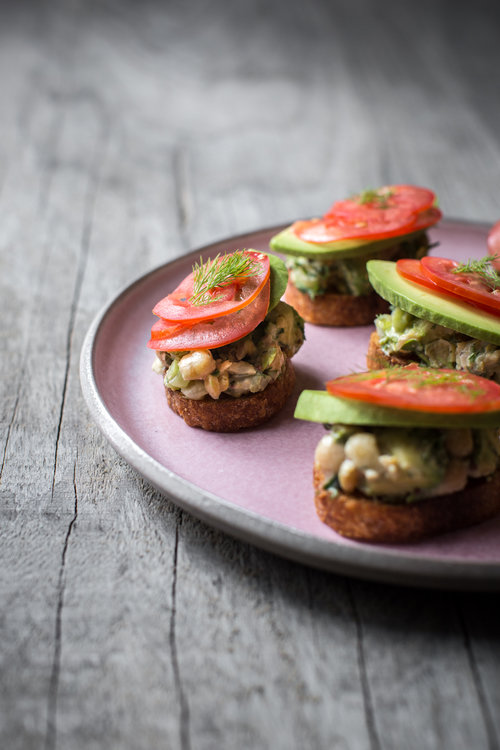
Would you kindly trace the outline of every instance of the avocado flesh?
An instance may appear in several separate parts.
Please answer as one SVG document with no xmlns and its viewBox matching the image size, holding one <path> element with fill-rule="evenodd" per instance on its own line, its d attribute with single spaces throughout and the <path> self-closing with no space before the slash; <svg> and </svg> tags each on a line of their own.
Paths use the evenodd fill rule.
<svg viewBox="0 0 500 750">
<path fill-rule="evenodd" d="M 278 303 L 281 299 L 286 289 L 288 281 L 288 271 L 283 260 L 269 253 L 266 253 L 269 259 L 270 265 L 270 300 L 268 310 L 269 313 Z"/>
<path fill-rule="evenodd" d="M 339 398 L 331 395 L 326 391 L 304 390 L 299 396 L 294 415 L 298 419 L 326 424 L 362 425 L 404 427 L 477 428 L 491 428 L 500 427 L 500 410 L 478 413 L 462 413 L 458 414 L 429 412 L 391 408 L 365 402 Z"/>
<path fill-rule="evenodd" d="M 302 256 L 327 260 L 339 260 L 345 258 L 359 258 L 368 256 L 391 247 L 401 242 L 423 234 L 423 230 L 416 232 L 391 237 L 376 241 L 352 240 L 340 240 L 330 243 L 315 244 L 303 241 L 297 236 L 290 226 L 280 232 L 270 239 L 270 246 L 272 250 L 287 255 Z"/>
<path fill-rule="evenodd" d="M 400 276 L 396 269 L 396 263 L 392 261 L 374 260 L 368 260 L 367 265 L 368 276 L 373 287 L 378 294 L 393 305 L 415 316 L 439 325 L 452 329 L 468 336 L 500 346 L 500 317 L 478 309 L 464 302 L 456 301 L 439 293 L 418 285 Z"/>
</svg>

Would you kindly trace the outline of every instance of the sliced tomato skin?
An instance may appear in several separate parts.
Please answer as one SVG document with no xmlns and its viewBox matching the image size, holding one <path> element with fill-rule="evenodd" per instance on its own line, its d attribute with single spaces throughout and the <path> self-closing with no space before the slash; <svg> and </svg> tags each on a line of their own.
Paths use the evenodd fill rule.
<svg viewBox="0 0 500 750">
<path fill-rule="evenodd" d="M 406 211 L 415 214 L 432 207 L 435 201 L 435 196 L 434 192 L 426 188 L 408 185 L 393 185 L 379 188 L 375 192 L 381 197 L 385 195 L 386 209 L 381 209 L 378 201 L 371 201 L 364 203 L 360 202 L 360 195 L 344 200 L 335 202 L 325 215 L 341 216 L 347 217 L 354 216 L 362 218 L 385 211 L 392 211 L 394 216 L 397 211 Z"/>
<path fill-rule="evenodd" d="M 365 220 L 357 222 L 334 218 L 297 222 L 293 226 L 293 230 L 299 238 L 306 242 L 319 243 L 333 242 L 337 240 L 358 239 L 369 239 L 373 241 L 411 233 L 414 222 L 414 217 L 409 217 L 404 225 L 400 220 L 395 222 L 387 221 L 379 221 L 376 227 L 372 221 L 371 228 Z"/>
<path fill-rule="evenodd" d="M 365 203 L 361 203 L 358 195 L 351 199 L 336 202 L 322 218 L 296 222 L 292 225 L 294 233 L 303 241 L 319 244 L 351 239 L 360 239 L 373 241 L 399 236 L 426 229 L 439 221 L 442 215 L 440 210 L 433 206 L 435 194 L 428 189 L 411 186 L 398 185 L 381 188 L 376 192 L 381 196 L 387 195 L 382 204 L 375 200 Z"/>
<path fill-rule="evenodd" d="M 441 289 L 452 293 L 467 301 L 487 309 L 496 315 L 500 315 L 500 289 L 492 292 L 486 284 L 476 274 L 454 273 L 453 270 L 459 266 L 458 262 L 449 259 L 431 256 L 426 256 L 420 260 L 422 272 Z"/>
<path fill-rule="evenodd" d="M 408 258 L 396 260 L 396 270 L 401 276 L 411 281 L 434 291 L 440 291 L 440 289 L 423 271 L 420 260 Z"/>
<path fill-rule="evenodd" d="M 216 317 L 212 320 L 198 322 L 191 325 L 177 326 L 172 326 L 170 321 L 159 320 L 153 325 L 151 338 L 148 344 L 149 348 L 161 351 L 181 351 L 201 349 L 214 349 L 237 341 L 255 329 L 266 316 L 269 304 L 270 292 L 270 281 L 268 280 L 260 294 L 250 303 L 234 312 Z"/>
<path fill-rule="evenodd" d="M 412 228 L 412 231 L 418 231 L 426 229 L 436 224 L 442 217 L 442 213 L 440 209 L 436 207 L 431 207 L 419 213 L 416 217 L 415 222 Z"/>
<path fill-rule="evenodd" d="M 269 258 L 266 254 L 253 251 L 245 251 L 260 267 L 259 273 L 242 281 L 242 283 L 234 283 L 226 287 L 219 287 L 213 290 L 214 299 L 222 295 L 222 299 L 202 306 L 196 306 L 190 303 L 189 299 L 193 293 L 193 280 L 194 272 L 187 276 L 175 290 L 157 303 L 153 309 L 153 313 L 164 320 L 186 324 L 211 319 L 234 312 L 246 306 L 259 295 L 270 276 L 270 263 Z"/>
<path fill-rule="evenodd" d="M 461 296 L 443 288 L 438 286 L 429 276 L 424 273 L 420 260 L 406 258 L 396 261 L 396 270 L 401 276 L 410 281 L 431 290 L 436 293 L 459 302 L 466 305 L 471 305 L 476 308 L 483 310 L 491 314 L 491 308 Z"/>
<path fill-rule="evenodd" d="M 489 254 L 493 256 L 498 256 L 496 259 L 492 260 L 492 265 L 498 270 L 500 270 L 500 220 L 493 225 L 488 234 L 487 241 L 487 245 Z"/>
<path fill-rule="evenodd" d="M 500 384 L 466 372 L 449 369 L 422 368 L 417 365 L 402 366 L 343 376 L 327 382 L 327 391 L 332 395 L 358 401 L 363 401 L 388 407 L 412 411 L 440 413 L 482 413 L 500 410 Z"/>
<path fill-rule="evenodd" d="M 153 324 L 151 331 L 151 340 L 158 340 L 172 337 L 192 327 L 192 325 L 188 325 L 176 324 L 161 318 Z"/>
</svg>

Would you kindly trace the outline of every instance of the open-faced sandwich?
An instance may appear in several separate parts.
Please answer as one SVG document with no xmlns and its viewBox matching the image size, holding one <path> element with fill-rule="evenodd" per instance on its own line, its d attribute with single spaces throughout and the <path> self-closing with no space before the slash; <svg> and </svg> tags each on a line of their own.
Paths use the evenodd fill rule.
<svg viewBox="0 0 500 750">
<path fill-rule="evenodd" d="M 352 326 L 370 324 L 377 313 L 388 309 L 386 304 L 372 289 L 366 271 L 366 261 L 374 257 L 394 260 L 398 258 L 420 258 L 426 254 L 430 244 L 426 230 L 438 222 L 442 214 L 435 204 L 435 194 L 429 189 L 408 185 L 391 185 L 363 192 L 348 199 L 336 202 L 322 218 L 296 222 L 273 237 L 270 243 L 272 249 L 285 255 L 289 274 L 289 282 L 285 298 L 308 322 L 319 325 Z"/>
<path fill-rule="evenodd" d="M 454 370 L 425 368 L 409 365 L 341 377 L 328 382 L 326 391 L 302 391 L 294 415 L 300 419 L 321 423 L 328 429 L 316 447 L 314 462 L 314 484 L 316 509 L 321 520 L 343 536 L 362 541 L 397 543 L 409 542 L 440 533 L 473 525 L 500 513 L 500 464 L 500 385 L 483 378 Z"/>
<path fill-rule="evenodd" d="M 231 432 L 258 425 L 276 414 L 284 405 L 294 386 L 294 372 L 290 359 L 302 345 L 304 338 L 304 323 L 293 308 L 281 300 L 287 281 L 286 267 L 279 258 L 252 250 L 242 250 L 201 261 L 172 293 L 157 303 L 152 312 L 160 319 L 152 326 L 149 347 L 157 352 L 153 369 L 162 374 L 168 403 L 173 411 L 180 415 L 188 425 L 218 432 Z"/>
<path fill-rule="evenodd" d="M 461 264 L 451 260 L 428 256 L 419 261 L 406 259 L 395 262 L 376 260 L 368 261 L 367 268 L 370 280 L 376 292 L 392 305 L 392 312 L 378 316 L 375 320 L 376 331 L 371 335 L 366 367 L 373 369 L 389 365 L 416 362 L 427 366 L 451 368 L 468 371 L 500 382 L 500 276 L 492 266 L 490 257 Z"/>
</svg>

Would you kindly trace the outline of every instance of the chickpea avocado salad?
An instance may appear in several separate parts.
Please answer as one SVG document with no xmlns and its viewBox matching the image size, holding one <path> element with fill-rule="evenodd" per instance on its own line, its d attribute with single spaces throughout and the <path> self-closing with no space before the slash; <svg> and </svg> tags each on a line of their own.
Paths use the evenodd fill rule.
<svg viewBox="0 0 500 750">
<path fill-rule="evenodd" d="M 391 185 L 372 190 L 366 190 L 345 200 L 337 201 L 322 218 L 296 222 L 273 237 L 270 243 L 271 249 L 285 254 L 289 280 L 285 299 L 296 308 L 306 321 L 321 325 L 363 325 L 371 322 L 375 314 L 386 307 L 370 285 L 366 269 L 367 259 L 374 257 L 394 260 L 398 258 L 421 258 L 427 254 L 430 244 L 426 230 L 440 220 L 441 213 L 435 204 L 435 193 L 425 188 L 406 185 Z"/>
<path fill-rule="evenodd" d="M 180 391 L 186 398 L 198 400 L 208 396 L 217 400 L 223 394 L 234 397 L 261 392 L 282 373 L 286 359 L 291 357 L 298 351 L 303 341 L 305 329 L 296 311 L 284 302 L 279 302 L 254 331 L 235 342 L 218 348 L 176 352 L 158 351 L 153 366 L 156 372 L 164 374 L 164 383 L 167 388 Z"/>
<path fill-rule="evenodd" d="M 313 477 L 316 510 L 321 520 L 343 536 L 362 541 L 396 543 L 409 542 L 478 523 L 500 513 L 500 386 L 484 378 L 450 369 L 423 368 L 416 365 L 406 365 L 343 376 L 328 382 L 326 391 L 302 391 L 294 413 L 296 418 L 323 424 L 326 431 L 315 449 Z"/>
<path fill-rule="evenodd" d="M 199 262 L 175 290 L 157 303 L 152 312 L 160 318 L 152 327 L 149 347 L 157 352 L 153 370 L 162 375 L 168 404 L 188 425 L 214 431 L 232 431 L 255 426 L 268 419 L 281 409 L 294 388 L 294 372 L 290 360 L 302 345 L 304 338 L 304 323 L 296 311 L 281 299 L 287 284 L 287 271 L 283 262 L 275 256 L 250 250 L 243 250 Z"/>
<path fill-rule="evenodd" d="M 402 260 L 396 262 L 372 260 L 366 264 L 370 281 L 376 292 L 391 304 L 391 312 L 375 317 L 375 331 L 371 336 L 367 362 L 368 369 L 375 369 L 390 363 L 399 364 L 414 362 L 428 366 L 450 368 L 467 371 L 500 382 L 500 276 L 492 269 L 489 257 L 463 264 L 443 258 L 427 257 L 420 261 Z"/>
</svg>

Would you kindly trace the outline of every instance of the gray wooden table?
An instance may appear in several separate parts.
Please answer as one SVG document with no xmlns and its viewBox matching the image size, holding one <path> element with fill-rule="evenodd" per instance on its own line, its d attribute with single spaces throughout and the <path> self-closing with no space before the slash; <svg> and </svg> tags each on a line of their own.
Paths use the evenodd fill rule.
<svg viewBox="0 0 500 750">
<path fill-rule="evenodd" d="M 0 143 L 1 355 L 0 620 L 0 746 L 7 750 L 108 748 L 129 749 L 338 748 L 344 750 L 492 750 L 500 747 L 500 606 L 495 594 L 439 592 L 364 582 L 310 569 L 235 540 L 196 520 L 148 485 L 107 443 L 86 410 L 79 385 L 78 358 L 85 333 L 96 312 L 127 283 L 163 262 L 218 238 L 318 213 L 334 199 L 364 187 L 396 182 L 423 184 L 436 190 L 445 216 L 490 222 L 500 218 L 500 23 L 497 3 L 422 0 L 412 3 L 361 0 L 296 2 L 167 2 L 120 0 L 12 2 L 2 2 L 0 13 Z"/>
</svg>

